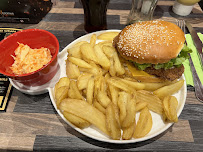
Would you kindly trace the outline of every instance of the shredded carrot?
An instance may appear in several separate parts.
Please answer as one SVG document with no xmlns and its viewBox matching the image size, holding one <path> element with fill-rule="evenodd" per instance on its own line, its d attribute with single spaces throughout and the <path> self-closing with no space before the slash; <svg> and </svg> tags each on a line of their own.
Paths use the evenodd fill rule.
<svg viewBox="0 0 203 152">
<path fill-rule="evenodd" d="M 47 48 L 42 47 L 38 49 L 33 49 L 31 48 L 27 45 L 21 44 L 23 43 L 18 43 L 19 45 L 17 49 L 15 51 L 15 56 L 12 56 L 14 59 L 15 60 L 11 67 L 10 67 L 14 74 L 24 74 L 33 72 L 41 68 L 45 65 L 50 61 L 52 57 L 49 49 Z"/>
</svg>

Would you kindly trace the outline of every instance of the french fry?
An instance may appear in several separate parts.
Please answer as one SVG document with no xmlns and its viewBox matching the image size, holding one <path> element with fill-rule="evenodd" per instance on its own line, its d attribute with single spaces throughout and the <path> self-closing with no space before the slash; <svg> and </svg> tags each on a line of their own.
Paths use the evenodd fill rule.
<svg viewBox="0 0 203 152">
<path fill-rule="evenodd" d="M 178 103 L 177 99 L 173 96 L 168 96 L 164 98 L 163 101 L 163 106 L 166 118 L 171 121 L 176 122 L 178 122 L 177 112 L 176 111 L 178 104 Z"/>
<path fill-rule="evenodd" d="M 85 128 L 89 127 L 91 124 L 87 121 L 73 114 L 69 113 L 66 111 L 64 111 L 63 114 L 66 119 L 73 124 L 78 127 L 82 129 Z"/>
<path fill-rule="evenodd" d="M 78 66 L 77 66 L 74 64 L 68 61 L 66 61 L 66 73 L 68 78 L 73 79 L 77 79 L 79 77 L 80 73 Z"/>
<path fill-rule="evenodd" d="M 147 82 L 151 83 L 156 82 L 154 83 L 158 82 L 156 83 L 160 82 L 164 82 L 165 81 L 156 77 L 150 76 L 133 76 L 135 79 L 141 82 Z"/>
<path fill-rule="evenodd" d="M 165 123 L 169 122 L 169 121 L 165 113 L 166 112 L 163 112 L 162 117 L 163 122 Z"/>
<path fill-rule="evenodd" d="M 112 41 L 110 40 L 106 40 L 102 41 L 96 44 L 100 45 L 101 48 L 103 48 L 103 46 L 109 46 L 110 43 L 112 47 L 113 46 L 112 43 Z"/>
<path fill-rule="evenodd" d="M 80 47 L 81 51 L 83 57 L 91 61 L 95 61 L 93 62 L 98 63 L 98 60 L 93 48 L 91 44 L 87 43 L 84 43 L 86 44 L 82 44 Z"/>
<path fill-rule="evenodd" d="M 91 104 L 93 103 L 93 99 L 94 87 L 94 79 L 95 78 L 91 77 L 88 82 L 87 87 L 87 93 L 86 98 L 88 103 Z"/>
<path fill-rule="evenodd" d="M 104 114 L 106 113 L 106 110 L 99 102 L 95 100 L 93 103 L 94 107 L 96 108 Z"/>
<path fill-rule="evenodd" d="M 136 90 L 142 90 L 146 87 L 145 86 L 144 84 L 139 82 L 131 81 L 125 79 L 121 79 L 121 81 L 122 81 L 126 84 L 130 86 Z"/>
<path fill-rule="evenodd" d="M 145 108 L 146 106 L 147 108 L 148 103 L 146 102 L 140 102 L 136 103 L 135 107 L 135 111 L 138 112 Z"/>
<path fill-rule="evenodd" d="M 105 46 L 113 47 L 113 46 L 112 42 L 107 42 L 109 43 L 104 43 L 102 47 Z"/>
<path fill-rule="evenodd" d="M 62 111 L 66 111 L 79 117 L 89 122 L 95 126 L 107 135 L 109 135 L 109 133 L 106 127 L 106 119 L 104 114 L 94 107 L 86 102 L 82 100 L 73 99 L 69 99 L 67 98 L 63 100 L 59 106 L 59 109 Z"/>
<path fill-rule="evenodd" d="M 138 92 L 137 90 L 136 96 L 138 104 L 140 102 L 144 102 L 148 104 L 148 108 L 152 111 L 161 115 L 162 115 L 163 111 L 163 107 L 162 102 L 157 96 L 148 91 L 143 90 L 139 90 Z"/>
<path fill-rule="evenodd" d="M 64 77 L 60 78 L 58 82 L 56 84 L 54 88 L 54 92 L 56 93 L 56 90 L 61 87 L 63 86 L 67 86 L 69 89 L 70 79 L 67 77 Z"/>
<path fill-rule="evenodd" d="M 122 128 L 123 132 L 122 137 L 123 140 L 130 140 L 132 137 L 135 129 L 136 123 L 135 122 L 133 123 L 128 127 L 124 128 Z"/>
<path fill-rule="evenodd" d="M 109 73 L 106 73 L 104 77 L 106 82 L 107 82 L 107 80 L 111 77 Z"/>
<path fill-rule="evenodd" d="M 72 80 L 70 82 L 70 86 L 68 92 L 68 96 L 73 99 L 79 99 L 84 100 L 84 98 L 81 94 L 77 86 L 76 81 Z"/>
<path fill-rule="evenodd" d="M 74 64 L 80 66 L 78 67 L 88 68 L 92 68 L 92 66 L 83 60 L 78 58 L 72 57 L 68 57 L 68 60 Z"/>
<path fill-rule="evenodd" d="M 106 92 L 107 88 L 106 80 L 102 75 L 101 77 L 101 84 L 100 89 L 102 92 Z"/>
<path fill-rule="evenodd" d="M 64 86 L 57 88 L 55 92 L 55 96 L 56 102 L 57 107 L 58 107 L 62 100 L 68 97 L 68 93 L 69 89 L 67 86 Z"/>
<path fill-rule="evenodd" d="M 170 100 L 169 107 L 170 113 L 172 120 L 172 121 L 177 122 L 178 122 L 177 112 L 178 102 L 176 97 L 172 96 L 171 95 Z"/>
<path fill-rule="evenodd" d="M 97 40 L 96 34 L 93 34 L 91 37 L 90 42 L 90 44 L 93 48 L 96 42 L 96 38 Z"/>
<path fill-rule="evenodd" d="M 80 58 L 81 60 L 82 56 L 81 53 L 80 46 L 76 46 L 71 48 L 70 48 L 66 51 L 68 51 L 68 57 L 73 57 Z"/>
<path fill-rule="evenodd" d="M 135 102 L 131 99 L 130 98 L 127 102 L 126 107 L 126 116 L 122 122 L 121 124 L 122 128 L 126 128 L 131 126 L 131 125 L 135 123 L 135 113 L 136 115 L 135 107 Z"/>
<path fill-rule="evenodd" d="M 127 103 L 130 99 L 130 94 L 127 93 L 123 91 L 121 92 L 119 92 L 118 105 L 120 112 L 120 124 L 122 124 L 127 115 Z"/>
<path fill-rule="evenodd" d="M 106 32 L 104 33 L 103 33 L 97 36 L 97 39 L 102 40 L 108 40 L 113 41 L 114 37 L 115 37 L 120 33 L 118 32 Z"/>
<path fill-rule="evenodd" d="M 110 58 L 110 65 L 109 72 L 111 76 L 116 76 L 116 70 L 114 66 L 114 62 L 113 58 Z"/>
<path fill-rule="evenodd" d="M 103 72 L 101 68 L 92 61 L 91 60 L 89 64 L 93 67 L 91 68 L 85 68 L 79 67 L 79 70 L 82 72 L 90 73 L 94 75 L 94 76 L 101 75 L 102 75 Z"/>
<path fill-rule="evenodd" d="M 107 80 L 107 84 L 108 83 L 118 88 L 127 92 L 130 92 L 131 93 L 135 91 L 132 87 L 125 84 L 125 83 L 118 79 L 113 78 L 109 78 L 111 79 Z"/>
<path fill-rule="evenodd" d="M 166 86 L 163 87 L 159 89 L 154 91 L 153 93 L 159 97 L 161 99 L 162 99 L 167 96 L 169 96 L 175 93 L 180 90 L 184 83 L 184 80 L 180 80 L 170 85 Z"/>
<path fill-rule="evenodd" d="M 80 75 L 77 80 L 77 86 L 79 90 L 82 90 L 88 87 L 87 86 L 89 80 L 92 76 L 92 74 L 88 73 L 84 73 L 80 74 Z"/>
<path fill-rule="evenodd" d="M 118 99 L 118 95 L 119 91 L 118 88 L 117 88 L 114 86 L 110 84 L 108 85 L 109 87 L 110 92 L 111 96 L 111 99 L 114 104 L 117 105 Z"/>
<path fill-rule="evenodd" d="M 107 106 L 106 111 L 106 123 L 107 129 L 110 133 L 111 138 L 115 140 L 119 140 L 121 137 L 121 130 L 119 121 L 118 117 L 119 119 L 119 111 L 117 107 L 118 106 L 116 106 L 112 103 L 111 103 Z"/>
<path fill-rule="evenodd" d="M 98 102 L 105 108 L 107 108 L 108 104 L 112 102 L 111 101 L 107 95 L 108 94 L 106 94 L 102 91 L 98 91 L 97 98 Z"/>
<path fill-rule="evenodd" d="M 93 67 L 88 71 L 91 73 L 96 76 L 97 75 L 102 75 L 103 73 L 102 68 L 98 65 L 93 62 L 90 62 L 90 65 Z"/>
<path fill-rule="evenodd" d="M 78 46 L 82 46 L 81 45 L 89 42 L 86 41 L 81 41 L 77 43 L 73 46 L 75 47 Z"/>
<path fill-rule="evenodd" d="M 117 52 L 114 52 L 113 56 L 114 62 L 114 66 L 117 74 L 119 75 L 123 75 L 125 72 L 125 70 L 123 66 L 122 66 L 118 56 Z"/>
<path fill-rule="evenodd" d="M 114 52 L 116 52 L 115 48 L 111 46 L 107 46 L 105 45 L 102 47 L 103 51 L 108 58 L 112 58 L 113 56 Z M 112 44 L 112 43 L 111 42 L 111 44 Z"/>
<path fill-rule="evenodd" d="M 139 138 L 143 137 L 149 133 L 152 127 L 153 122 L 152 121 L 152 117 L 150 112 L 148 108 L 146 106 L 140 113 L 139 119 L 135 128 L 135 130 L 133 136 L 135 138 Z"/>
<path fill-rule="evenodd" d="M 102 77 L 103 76 L 99 75 L 95 77 L 95 81 L 94 92 L 94 98 L 97 98 L 98 92 L 100 91 L 100 87 L 102 82 Z"/>
<path fill-rule="evenodd" d="M 148 82 L 143 82 L 141 83 L 145 85 L 144 91 L 145 90 L 150 91 L 154 91 L 164 86 L 169 85 L 175 82 L 176 81 L 173 82 L 169 81 L 165 81 L 163 82 L 150 82 L 152 83 Z"/>
<path fill-rule="evenodd" d="M 109 60 L 103 52 L 101 47 L 99 45 L 95 45 L 94 48 L 95 53 L 98 59 L 98 62 L 104 69 L 108 70 L 110 67 L 110 61 Z"/>
</svg>

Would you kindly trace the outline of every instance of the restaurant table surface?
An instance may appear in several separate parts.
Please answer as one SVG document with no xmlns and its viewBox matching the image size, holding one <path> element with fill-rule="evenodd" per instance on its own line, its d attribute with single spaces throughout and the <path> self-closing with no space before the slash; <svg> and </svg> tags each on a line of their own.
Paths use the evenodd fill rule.
<svg viewBox="0 0 203 152">
<path fill-rule="evenodd" d="M 125 144 L 114 144 L 98 141 L 85 136 L 74 130 L 62 120 L 55 110 L 52 104 L 48 93 L 40 95 L 28 95 L 19 91 L 14 88 L 6 112 L 0 112 L 0 151 L 55 151 L 53 150 L 63 151 L 143 151 L 203 151 L 203 104 L 196 99 L 193 87 L 188 87 L 186 103 L 177 123 L 173 125 L 167 130 L 159 135 L 149 140 L 137 143 Z M 82 6 L 78 0 L 55 0 L 51 11 L 37 24 L 0 23 L 0 27 L 11 27 L 27 29 L 34 28 L 48 30 L 56 36 L 59 42 L 61 51 L 72 41 L 81 36 L 86 34 L 83 27 L 84 18 Z M 170 21 L 176 18 L 188 20 L 197 31 L 203 33 L 203 12 L 197 3 L 189 16 L 183 17 L 176 15 L 172 12 L 172 6 L 175 1 L 167 0 L 163 1 L 159 0 L 158 4 L 155 10 L 154 18 L 158 19 L 162 19 Z M 107 13 L 108 29 L 121 29 L 125 27 L 126 19 L 131 7 L 131 0 L 110 0 Z"/>
</svg>

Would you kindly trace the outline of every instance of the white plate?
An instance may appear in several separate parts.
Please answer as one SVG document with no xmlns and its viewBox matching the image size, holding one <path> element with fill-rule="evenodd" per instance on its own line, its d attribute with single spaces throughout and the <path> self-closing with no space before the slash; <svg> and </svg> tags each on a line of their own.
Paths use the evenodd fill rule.
<svg viewBox="0 0 203 152">
<path fill-rule="evenodd" d="M 56 107 L 54 96 L 54 90 L 53 88 L 49 88 L 49 93 L 52 103 L 54 106 L 59 115 L 61 116 L 63 120 L 73 128 L 84 135 L 97 140 L 110 143 L 122 144 L 129 143 L 133 143 L 148 140 L 146 139 L 150 139 L 160 134 L 169 128 L 173 123 L 167 123 L 165 124 L 162 119 L 161 116 L 153 112 L 151 112 L 153 121 L 153 125 L 151 131 L 145 137 L 137 139 L 125 140 L 113 140 L 109 138 L 100 132 L 96 127 L 92 126 L 89 127 L 84 129 L 81 129 L 75 126 L 65 119 L 63 115 Z M 60 74 L 60 77 L 62 77 L 66 76 L 66 66 L 65 61 L 67 58 L 67 49 L 71 47 L 75 44 L 80 41 L 89 41 L 91 37 L 92 34 L 94 34 L 98 35 L 104 32 L 118 32 L 121 30 L 106 30 L 104 31 L 100 31 L 88 34 L 81 37 L 77 39 L 64 48 L 62 52 L 59 55 Z M 179 102 L 179 105 L 177 109 L 178 117 L 182 111 L 185 104 L 186 97 L 187 91 L 186 83 L 185 82 L 183 86 L 175 95 Z M 136 115 L 136 120 L 138 120 L 139 116 L 139 114 Z M 180 78 L 185 80 L 184 76 L 183 76 Z"/>
</svg>

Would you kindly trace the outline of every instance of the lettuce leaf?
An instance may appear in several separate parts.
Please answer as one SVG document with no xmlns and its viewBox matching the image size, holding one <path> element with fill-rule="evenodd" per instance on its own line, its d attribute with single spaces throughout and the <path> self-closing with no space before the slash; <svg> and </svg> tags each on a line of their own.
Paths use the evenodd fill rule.
<svg viewBox="0 0 203 152">
<path fill-rule="evenodd" d="M 162 69 L 160 68 L 169 69 L 175 67 L 180 67 L 185 60 L 188 59 L 189 59 L 189 57 L 188 53 L 192 53 L 192 51 L 189 47 L 188 48 L 185 44 L 183 48 L 177 57 L 173 59 L 172 58 L 169 62 L 160 64 L 149 64 L 147 63 L 143 64 L 139 64 L 134 62 L 134 65 L 140 70 L 144 70 L 148 67 L 152 67 L 156 69 Z"/>
</svg>

